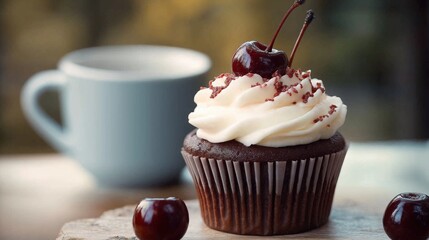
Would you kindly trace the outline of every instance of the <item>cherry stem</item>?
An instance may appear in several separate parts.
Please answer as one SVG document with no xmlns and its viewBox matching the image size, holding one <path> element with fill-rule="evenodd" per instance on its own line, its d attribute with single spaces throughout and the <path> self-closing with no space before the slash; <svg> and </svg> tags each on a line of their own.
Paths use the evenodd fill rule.
<svg viewBox="0 0 429 240">
<path fill-rule="evenodd" d="M 299 45 L 305 32 L 312 21 L 313 21 L 314 17 L 314 13 L 312 10 L 308 10 L 307 13 L 304 23 L 297 40 L 296 41 L 293 49 L 291 53 L 288 65 L 288 67 L 291 67 L 294 57 L 294 56 Z"/>
<path fill-rule="evenodd" d="M 297 8 L 297 7 L 301 5 L 306 1 L 304 0 L 296 0 L 293 4 L 288 10 L 284 16 L 273 37 L 270 44 L 269 45 L 266 49 L 266 52 L 271 52 L 274 45 L 274 43 L 284 23 L 293 10 Z"/>
</svg>

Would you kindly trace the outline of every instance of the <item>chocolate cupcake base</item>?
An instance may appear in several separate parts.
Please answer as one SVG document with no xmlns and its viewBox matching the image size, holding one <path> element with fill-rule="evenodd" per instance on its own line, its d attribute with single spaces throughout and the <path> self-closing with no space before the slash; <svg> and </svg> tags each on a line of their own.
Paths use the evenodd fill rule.
<svg viewBox="0 0 429 240">
<path fill-rule="evenodd" d="M 238 161 L 201 157 L 191 154 L 182 148 L 182 154 L 194 181 L 200 204 L 202 217 L 207 226 L 214 229 L 230 233 L 249 235 L 277 235 L 297 233 L 310 230 L 323 225 L 328 221 L 332 205 L 335 190 L 341 167 L 347 150 L 346 145 L 342 150 L 321 156 L 294 160 L 288 159 L 284 161 L 275 160 L 271 161 Z"/>
</svg>

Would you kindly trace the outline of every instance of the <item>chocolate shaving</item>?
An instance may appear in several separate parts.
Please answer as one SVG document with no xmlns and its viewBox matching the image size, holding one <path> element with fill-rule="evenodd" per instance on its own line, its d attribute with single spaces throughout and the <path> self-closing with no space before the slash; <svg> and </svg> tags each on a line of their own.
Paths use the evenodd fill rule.
<svg viewBox="0 0 429 240">
<path fill-rule="evenodd" d="M 316 123 L 320 121 L 323 121 L 324 118 L 328 118 L 330 116 L 328 115 L 322 115 L 313 120 L 313 123 Z"/>
<path fill-rule="evenodd" d="M 291 88 L 294 93 L 298 93 L 298 91 L 295 87 L 291 87 Z"/>
<path fill-rule="evenodd" d="M 273 98 L 266 99 L 266 101 L 273 101 L 275 97 L 279 96 L 283 92 L 287 92 L 288 96 L 292 96 L 292 92 L 295 93 L 299 93 L 299 91 L 295 88 L 299 85 L 300 88 L 303 89 L 303 84 L 299 83 L 288 86 L 283 84 L 280 80 L 282 76 L 278 70 L 271 75 L 275 80 L 274 86 L 275 92 Z M 214 79 L 222 78 L 226 78 L 224 82 L 224 86 L 213 86 L 214 80 L 209 81 L 209 87 L 212 91 L 210 98 L 214 98 L 230 85 L 232 81 L 239 78 L 233 74 L 229 73 L 222 73 Z M 291 79 L 294 75 L 301 80 L 309 77 L 311 82 L 311 77 L 309 72 L 301 73 L 300 69 L 296 70 L 288 67 L 286 70 L 286 73 Z M 304 103 L 307 103 L 309 98 L 313 97 L 313 93 L 320 89 L 324 94 L 325 90 L 319 82 L 316 87 L 312 86 L 312 91 L 305 94 L 302 97 Z M 264 83 L 256 83 L 250 86 L 254 87 L 258 86 L 262 88 L 267 86 L 266 81 L 267 83 L 270 79 L 266 78 L 262 78 Z M 254 76 L 254 73 L 248 73 L 244 75 L 250 78 Z M 204 89 L 207 87 L 202 87 L 199 89 Z"/>
<path fill-rule="evenodd" d="M 292 78 L 294 76 L 298 78 L 300 80 L 306 79 L 307 78 L 311 78 L 311 74 L 310 72 L 306 72 L 302 73 L 300 69 L 295 69 L 288 67 L 286 71 L 286 76 L 287 74 L 289 78 Z"/>
<path fill-rule="evenodd" d="M 317 84 L 316 82 L 316 87 L 315 87 L 311 84 L 312 88 L 312 92 L 314 93 L 318 90 L 321 90 L 322 93 L 325 93 L 325 88 L 323 88 L 321 83 L 319 81 Z M 310 81 L 311 82 L 311 78 Z"/>
<path fill-rule="evenodd" d="M 303 79 L 311 77 L 309 72 L 305 72 L 305 73 L 301 75 Z"/>
<path fill-rule="evenodd" d="M 250 86 L 253 88 L 254 87 L 260 86 L 258 87 L 264 88 L 262 87 L 267 87 L 267 84 L 265 83 L 260 83 L 258 82 Z"/>
<path fill-rule="evenodd" d="M 289 78 L 292 78 L 296 70 L 288 67 L 286 71 L 286 75 L 287 74 Z"/>
<path fill-rule="evenodd" d="M 280 78 L 282 76 L 279 72 L 278 70 L 276 71 L 272 74 L 272 77 L 279 77 Z"/>
<path fill-rule="evenodd" d="M 309 98 L 315 96 L 310 92 L 306 92 L 302 97 L 303 103 L 308 103 L 308 100 Z"/>
<path fill-rule="evenodd" d="M 323 88 L 321 83 L 320 82 L 316 83 L 316 87 L 314 87 L 311 81 L 311 77 L 309 80 L 312 88 L 312 91 L 310 92 L 306 92 L 302 97 L 303 102 L 306 103 L 307 103 L 310 97 L 314 97 L 314 93 L 319 90 L 323 93 L 325 93 L 325 88 Z"/>
<path fill-rule="evenodd" d="M 320 121 L 323 121 L 324 118 L 327 118 L 335 112 L 336 112 L 336 110 L 337 106 L 332 104 L 330 107 L 330 109 L 328 113 L 328 115 L 322 115 L 312 121 L 314 122 L 312 123 L 316 123 Z M 327 126 L 328 127 L 330 127 L 329 123 Z"/>
<path fill-rule="evenodd" d="M 226 77 L 224 84 L 226 85 L 222 86 L 213 86 L 213 84 L 214 80 L 209 81 L 209 87 L 212 91 L 210 98 L 214 98 L 226 88 L 228 87 L 231 82 L 237 78 L 234 74 L 226 73 L 224 73 L 215 78 L 222 78 Z"/>
<path fill-rule="evenodd" d="M 332 105 L 330 107 L 330 111 L 328 112 L 330 116 L 331 115 L 335 112 L 336 112 L 337 105 L 336 107 L 336 105 Z"/>
<path fill-rule="evenodd" d="M 274 87 L 276 91 L 273 97 L 274 98 L 278 96 L 283 92 L 285 92 L 290 96 L 292 96 L 292 93 L 288 90 L 292 90 L 292 92 L 297 93 L 298 93 L 298 91 L 295 87 L 300 83 L 298 83 L 288 86 L 283 84 L 283 82 L 281 82 L 279 77 L 276 77 L 274 85 Z"/>
</svg>

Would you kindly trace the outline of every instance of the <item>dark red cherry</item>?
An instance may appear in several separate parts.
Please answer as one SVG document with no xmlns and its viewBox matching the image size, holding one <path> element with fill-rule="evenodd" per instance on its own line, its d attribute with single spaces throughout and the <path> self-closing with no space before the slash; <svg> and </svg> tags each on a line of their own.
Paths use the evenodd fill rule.
<svg viewBox="0 0 429 240">
<path fill-rule="evenodd" d="M 383 223 L 384 229 L 388 236 L 393 240 L 426 240 L 429 236 L 429 196 L 421 193 L 401 193 L 392 200 L 387 207 L 383 219 Z"/>
<path fill-rule="evenodd" d="M 234 73 L 238 76 L 242 76 L 248 73 L 256 73 L 260 75 L 265 78 L 271 78 L 273 73 L 277 71 L 281 74 L 285 74 L 286 68 L 288 64 L 288 58 L 284 52 L 273 49 L 270 52 L 266 51 L 267 46 L 263 44 L 256 41 L 248 41 L 241 45 L 237 50 L 233 57 L 232 62 L 232 68 Z"/>
<path fill-rule="evenodd" d="M 189 222 L 189 216 L 187 208 L 184 202 L 177 198 L 171 197 L 169 198 L 147 198 L 142 200 L 135 209 L 133 217 L 133 226 L 136 236 L 141 240 L 175 240 L 180 239 L 183 237 L 187 230 Z"/>
<path fill-rule="evenodd" d="M 252 41 L 246 42 L 239 47 L 235 53 L 232 60 L 232 69 L 235 75 L 240 76 L 246 75 L 248 73 L 255 73 L 260 75 L 265 78 L 271 78 L 276 71 L 278 74 L 285 75 L 287 67 L 290 67 L 294 55 L 303 35 L 313 18 L 313 14 L 311 11 L 311 16 L 307 16 L 302 30 L 292 52 L 290 62 L 287 56 L 283 51 L 273 49 L 274 43 L 284 23 L 293 10 L 299 6 L 304 4 L 305 0 L 295 0 L 294 2 L 285 14 L 276 31 L 269 45 L 268 46 L 256 41 Z"/>
</svg>

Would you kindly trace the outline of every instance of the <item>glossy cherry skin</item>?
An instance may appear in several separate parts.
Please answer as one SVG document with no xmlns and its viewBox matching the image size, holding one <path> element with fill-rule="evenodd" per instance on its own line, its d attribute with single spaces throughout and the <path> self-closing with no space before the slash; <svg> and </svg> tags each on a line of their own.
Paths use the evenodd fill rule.
<svg viewBox="0 0 429 240">
<path fill-rule="evenodd" d="M 260 75 L 265 78 L 271 78 L 273 74 L 274 74 L 277 70 L 279 74 L 284 75 L 288 64 L 288 59 L 285 53 L 281 51 L 274 49 L 269 52 L 264 50 L 268 47 L 263 44 L 256 41 L 249 41 L 242 44 L 237 50 L 233 57 L 232 62 L 232 69 L 235 75 L 240 76 L 246 75 L 248 73 L 255 73 Z"/>
<path fill-rule="evenodd" d="M 133 226 L 136 236 L 141 240 L 175 240 L 180 239 L 183 237 L 187 230 L 189 222 L 189 216 L 187 208 L 184 202 L 180 199 L 170 197 L 172 198 L 147 198 L 142 200 L 135 209 L 133 219 Z"/>
<path fill-rule="evenodd" d="M 396 240 L 426 240 L 429 236 L 429 198 L 427 195 L 420 193 L 403 193 L 396 196 L 388 205 L 383 218 L 383 222 L 384 230 L 391 239 Z"/>
</svg>

